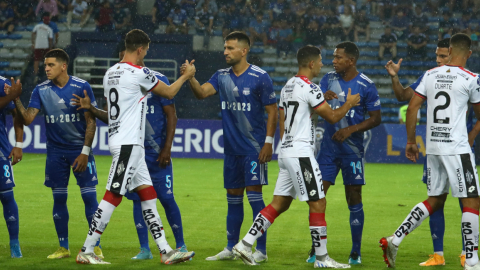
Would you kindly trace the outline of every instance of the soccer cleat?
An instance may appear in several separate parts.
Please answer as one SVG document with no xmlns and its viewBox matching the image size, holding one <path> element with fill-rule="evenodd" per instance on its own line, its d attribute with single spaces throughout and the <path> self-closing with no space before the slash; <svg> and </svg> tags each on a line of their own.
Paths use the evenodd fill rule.
<svg viewBox="0 0 480 270">
<path fill-rule="evenodd" d="M 181 249 L 174 249 L 166 254 L 162 254 L 161 257 L 161 262 L 169 265 L 170 264 L 174 264 L 184 262 L 189 260 L 194 257 L 195 253 L 193 251 L 187 252 L 183 252 L 179 250 Z"/>
<path fill-rule="evenodd" d="M 459 254 L 461 266 L 464 267 L 465 267 L 466 255 L 467 254 L 461 254 L 460 256 Z"/>
<path fill-rule="evenodd" d="M 476 262 L 478 263 L 473 266 L 469 266 L 468 263 L 465 263 L 464 270 L 480 270 L 480 262 Z"/>
<path fill-rule="evenodd" d="M 395 267 L 395 262 L 398 249 L 392 242 L 393 238 L 393 234 L 392 236 L 380 238 L 382 239 L 379 242 L 382 249 L 383 253 L 384 260 L 388 267 Z"/>
<path fill-rule="evenodd" d="M 352 267 L 348 264 L 342 264 L 337 262 L 331 258 L 327 255 L 325 261 L 322 261 L 316 260 L 314 264 L 314 268 L 326 268 L 345 269 L 350 268 Z"/>
<path fill-rule="evenodd" d="M 349 264 L 352 265 L 357 265 L 361 264 L 361 256 L 356 252 L 354 252 L 350 254 L 349 259 Z"/>
<path fill-rule="evenodd" d="M 94 252 L 100 259 L 104 259 L 104 256 L 102 250 L 99 246 L 95 246 L 94 248 Z"/>
<path fill-rule="evenodd" d="M 309 252 L 309 256 L 307 260 L 305 261 L 308 263 L 315 263 L 316 259 L 315 252 L 315 250 L 312 246 L 312 248 Z"/>
<path fill-rule="evenodd" d="M 206 260 L 211 261 L 232 260 L 236 260 L 237 259 L 233 252 L 232 251 L 227 249 L 228 248 L 223 248 L 225 249 L 216 255 L 212 256 L 206 258 Z"/>
<path fill-rule="evenodd" d="M 137 260 L 146 260 L 153 259 L 153 256 L 150 250 L 146 248 L 140 248 L 140 252 L 135 256 L 130 259 Z"/>
<path fill-rule="evenodd" d="M 188 250 L 186 246 L 187 245 L 181 245 L 183 246 L 179 247 L 179 250 L 182 252 L 188 252 Z"/>
<path fill-rule="evenodd" d="M 52 254 L 46 257 L 49 259 L 57 259 L 66 258 L 70 257 L 70 250 L 63 247 L 61 247 L 58 249 Z"/>
<path fill-rule="evenodd" d="M 267 262 L 268 261 L 268 257 L 267 255 L 262 253 L 261 251 L 257 250 L 253 253 L 252 257 L 253 255 L 255 262 L 259 263 L 263 262 Z"/>
<path fill-rule="evenodd" d="M 426 261 L 419 264 L 421 266 L 430 266 L 445 265 L 445 261 L 444 256 L 442 256 L 438 254 L 434 253 L 433 255 L 429 255 L 429 259 Z"/>
<path fill-rule="evenodd" d="M 234 254 L 238 257 L 243 261 L 245 265 L 259 265 L 255 260 L 252 253 L 251 249 L 246 247 L 241 240 L 239 243 L 234 246 L 232 250 Z"/>
<path fill-rule="evenodd" d="M 13 244 L 15 245 L 11 245 L 10 248 L 11 254 L 11 258 L 22 258 L 23 256 L 21 252 L 20 246 L 17 244 Z"/>
<path fill-rule="evenodd" d="M 106 262 L 99 258 L 94 252 L 90 253 L 85 253 L 81 251 L 80 251 L 77 256 L 76 259 L 76 263 L 79 264 L 111 264 L 108 262 Z"/>
</svg>

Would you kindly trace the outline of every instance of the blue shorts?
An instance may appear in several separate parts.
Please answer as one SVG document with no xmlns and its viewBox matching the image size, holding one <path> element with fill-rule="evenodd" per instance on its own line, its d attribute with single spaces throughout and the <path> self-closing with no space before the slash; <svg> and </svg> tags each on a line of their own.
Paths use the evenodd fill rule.
<svg viewBox="0 0 480 270">
<path fill-rule="evenodd" d="M 264 185 L 268 185 L 268 173 L 267 163 L 263 164 L 259 164 L 258 155 L 224 155 L 224 188 L 227 189 L 244 188 L 247 186 Z"/>
<path fill-rule="evenodd" d="M 158 153 L 152 153 L 146 152 L 146 162 L 150 176 L 152 180 L 153 186 L 157 194 L 157 198 L 165 199 L 169 199 L 174 198 L 173 189 L 173 173 L 172 160 L 166 168 L 159 167 L 159 162 L 155 160 L 158 158 Z M 140 200 L 139 196 L 134 192 L 127 192 L 125 195 L 126 198 L 130 200 Z"/>
<path fill-rule="evenodd" d="M 325 181 L 331 182 L 332 185 L 335 185 L 335 180 L 340 170 L 342 170 L 342 176 L 344 185 L 365 185 L 364 170 L 364 158 L 352 157 L 333 157 L 322 155 L 321 154 L 317 156 L 317 160 L 322 176 L 322 180 Z"/>
<path fill-rule="evenodd" d="M 10 189 L 14 187 L 15 187 L 13 172 L 11 162 L 11 160 L 5 158 L 5 160 L 1 159 L 0 160 L 1 171 L 0 184 L 0 191 Z"/>
<path fill-rule="evenodd" d="M 73 170 L 72 166 L 75 160 L 81 153 L 81 149 L 77 151 L 71 151 L 49 150 L 47 147 L 47 155 L 45 171 L 45 180 L 44 185 L 51 188 L 64 188 L 68 186 L 70 171 Z M 95 160 L 93 155 L 91 152 L 88 159 L 87 169 L 83 172 L 79 173 L 75 172 L 73 174 L 77 180 L 77 184 L 80 188 L 98 185 L 98 181 Z"/>
</svg>

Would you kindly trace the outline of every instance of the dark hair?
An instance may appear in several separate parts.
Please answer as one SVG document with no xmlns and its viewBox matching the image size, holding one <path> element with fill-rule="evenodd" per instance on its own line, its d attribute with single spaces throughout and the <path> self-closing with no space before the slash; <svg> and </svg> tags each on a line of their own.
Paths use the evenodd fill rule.
<svg viewBox="0 0 480 270">
<path fill-rule="evenodd" d="M 358 60 L 359 56 L 359 50 L 355 43 L 349 41 L 340 43 L 335 47 L 338 49 L 344 49 L 345 53 L 350 56 L 355 58 L 355 60 Z"/>
<path fill-rule="evenodd" d="M 132 52 L 136 50 L 141 47 L 146 47 L 151 41 L 148 35 L 143 31 L 139 29 L 134 29 L 130 31 L 126 34 L 125 40 L 125 44 L 126 50 Z"/>
<path fill-rule="evenodd" d="M 43 12 L 42 14 L 42 18 L 48 16 L 49 17 L 50 16 L 50 12 Z"/>
<path fill-rule="evenodd" d="M 462 50 L 470 50 L 471 44 L 472 43 L 471 39 L 467 34 L 461 33 L 457 33 L 450 38 L 450 46 L 458 48 Z"/>
<path fill-rule="evenodd" d="M 125 42 L 120 42 L 117 47 L 119 53 L 120 52 L 125 51 L 126 49 Z"/>
<path fill-rule="evenodd" d="M 446 38 L 444 39 L 443 39 L 439 41 L 438 40 L 437 47 L 440 48 L 449 48 L 450 46 L 450 38 Z"/>
<path fill-rule="evenodd" d="M 318 58 L 321 53 L 321 52 L 320 48 L 310 45 L 306 45 L 298 50 L 297 53 L 297 58 L 298 66 L 301 67 L 307 67 L 308 63 Z"/>
<path fill-rule="evenodd" d="M 250 40 L 248 36 L 244 33 L 239 31 L 235 31 L 233 32 L 232 32 L 225 37 L 225 41 L 232 40 L 242 41 L 247 43 L 250 48 Z"/>
<path fill-rule="evenodd" d="M 55 59 L 59 62 L 65 62 L 68 66 L 69 62 L 69 56 L 64 50 L 57 48 L 58 49 L 53 49 L 49 51 L 45 54 L 45 58 L 57 58 Z"/>
</svg>

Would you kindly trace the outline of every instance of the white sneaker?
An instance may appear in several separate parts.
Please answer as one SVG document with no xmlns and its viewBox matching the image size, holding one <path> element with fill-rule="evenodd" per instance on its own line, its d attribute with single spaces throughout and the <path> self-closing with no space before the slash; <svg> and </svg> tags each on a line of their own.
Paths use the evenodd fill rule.
<svg viewBox="0 0 480 270">
<path fill-rule="evenodd" d="M 352 267 L 348 264 L 342 264 L 337 262 L 331 258 L 327 255 L 325 261 L 322 261 L 316 260 L 314 264 L 314 268 L 330 268 L 343 269 L 350 268 Z"/>
<path fill-rule="evenodd" d="M 76 259 L 76 263 L 79 264 L 111 264 L 108 262 L 106 262 L 101 259 L 94 253 L 85 253 L 80 251 L 77 256 Z"/>
<path fill-rule="evenodd" d="M 206 260 L 211 261 L 232 260 L 236 260 L 237 259 L 233 252 L 227 249 L 227 248 L 223 248 L 225 249 L 216 255 L 212 256 L 206 258 Z"/>
<path fill-rule="evenodd" d="M 232 250 L 234 254 L 238 257 L 247 265 L 259 265 L 255 260 L 252 253 L 251 248 L 247 248 L 241 241 L 239 243 L 234 246 Z"/>
<path fill-rule="evenodd" d="M 254 259 L 257 263 L 264 262 L 268 261 L 268 257 L 267 255 L 262 253 L 261 251 L 256 250 L 253 254 Z"/>
<path fill-rule="evenodd" d="M 185 252 L 180 251 L 180 249 L 175 249 L 165 254 L 162 255 L 161 262 L 162 262 L 169 265 L 184 262 L 189 260 L 194 257 L 195 253 L 193 251 Z"/>
<path fill-rule="evenodd" d="M 472 266 L 469 266 L 466 262 L 465 265 L 464 270 L 480 270 L 480 263 L 479 261 L 476 265 Z"/>
<path fill-rule="evenodd" d="M 383 251 L 383 254 L 384 260 L 388 267 L 390 267 L 394 268 L 395 266 L 395 262 L 398 249 L 398 247 L 393 244 L 392 241 L 394 236 L 392 235 L 388 237 L 383 237 L 379 242 L 381 247 Z"/>
</svg>

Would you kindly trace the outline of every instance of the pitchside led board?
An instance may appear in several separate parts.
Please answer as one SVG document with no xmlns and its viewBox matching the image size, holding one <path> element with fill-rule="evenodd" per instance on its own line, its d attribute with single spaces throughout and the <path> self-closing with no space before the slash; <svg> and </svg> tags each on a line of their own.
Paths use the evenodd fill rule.
<svg viewBox="0 0 480 270">
<path fill-rule="evenodd" d="M 183 158 L 223 158 L 223 135 L 222 124 L 220 120 L 195 120 L 179 119 L 178 121 L 172 148 L 172 157 Z M 396 124 L 383 124 L 365 133 L 366 158 L 367 162 L 382 163 L 411 163 L 405 158 L 406 130 L 404 125 Z M 42 116 L 38 116 L 29 127 L 25 127 L 24 153 L 46 153 L 46 147 L 45 122 Z M 93 151 L 95 155 L 110 155 L 108 147 L 108 127 L 100 121 L 97 121 L 97 131 L 93 143 Z M 425 140 L 426 130 L 424 125 L 418 125 L 416 138 L 420 151 L 418 163 L 422 164 L 426 153 L 425 144 Z M 8 116 L 7 124 L 10 143 L 13 145 L 15 139 L 13 127 L 12 118 Z M 323 129 L 320 125 L 316 130 L 317 137 L 316 146 L 318 148 L 323 137 Z M 276 159 L 279 149 L 279 133 L 277 129 L 275 138 L 274 159 Z"/>
</svg>

